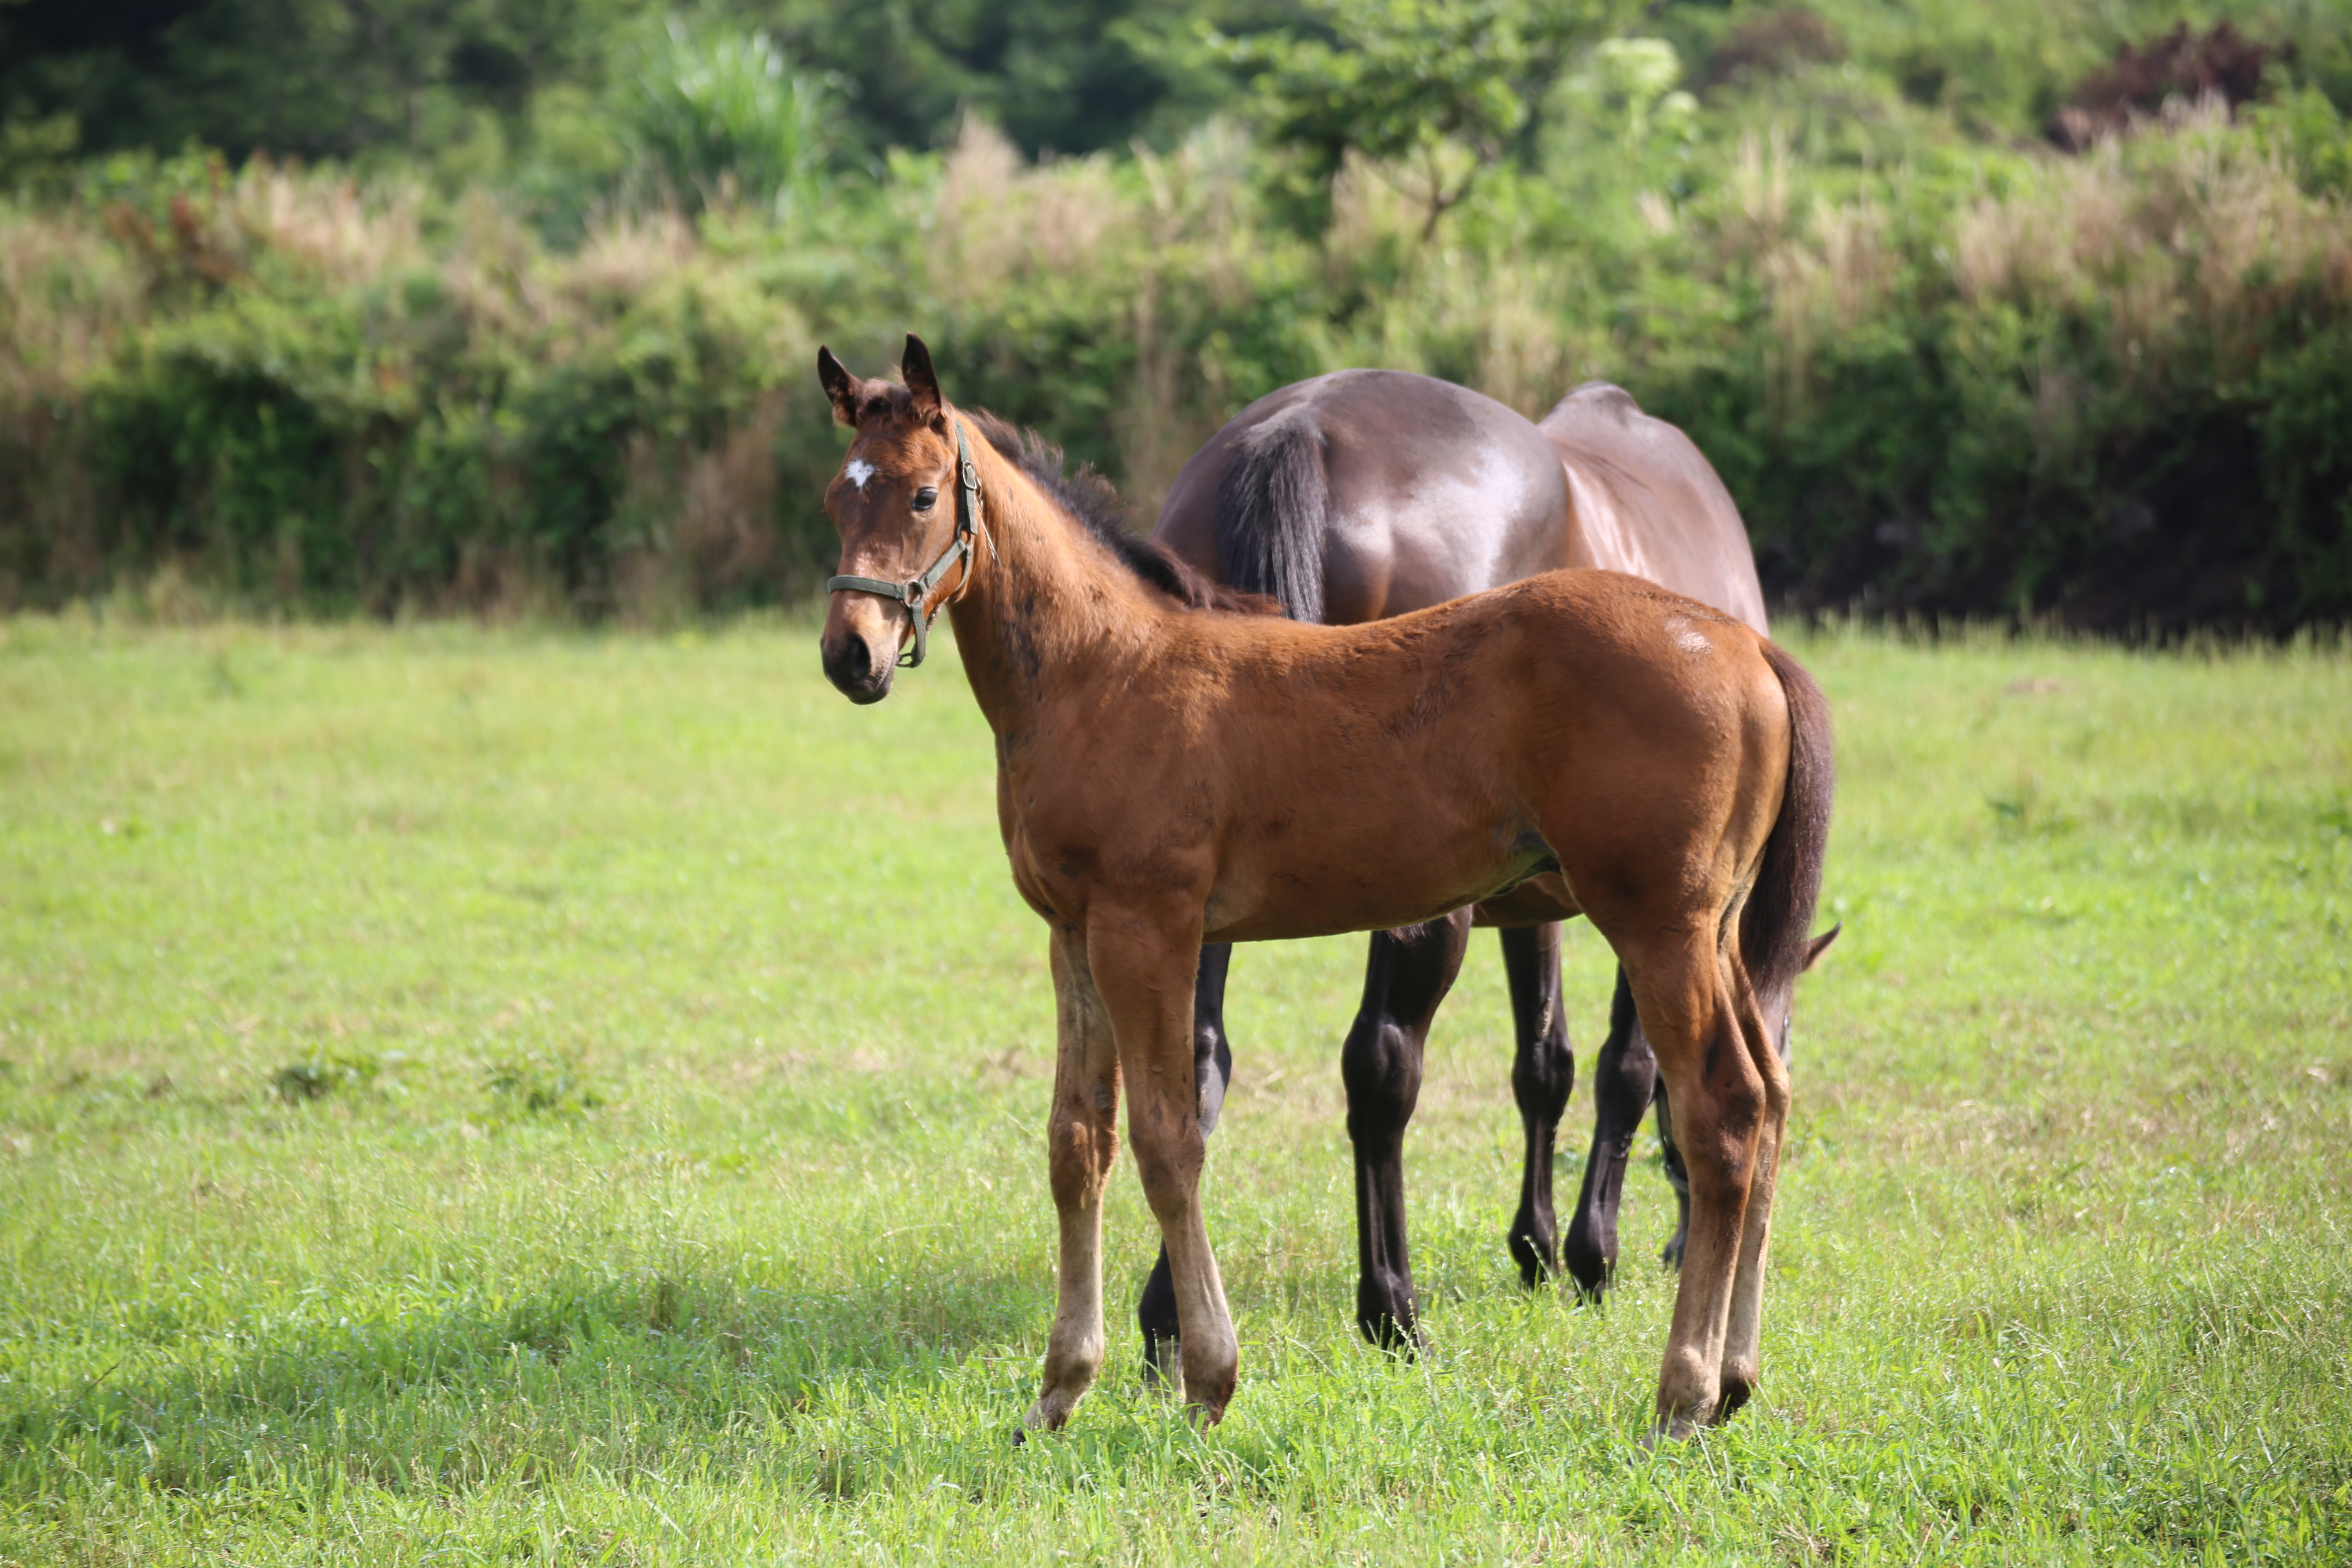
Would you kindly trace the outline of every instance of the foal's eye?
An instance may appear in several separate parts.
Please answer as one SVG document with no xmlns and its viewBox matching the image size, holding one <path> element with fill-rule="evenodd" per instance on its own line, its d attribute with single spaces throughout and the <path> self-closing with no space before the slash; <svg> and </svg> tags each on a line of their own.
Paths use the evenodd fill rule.
<svg viewBox="0 0 2352 1568">
<path fill-rule="evenodd" d="M 927 511 L 934 506 L 937 499 L 937 489 L 932 487 L 923 487 L 917 491 L 913 499 L 913 510 L 919 511 Z"/>
</svg>

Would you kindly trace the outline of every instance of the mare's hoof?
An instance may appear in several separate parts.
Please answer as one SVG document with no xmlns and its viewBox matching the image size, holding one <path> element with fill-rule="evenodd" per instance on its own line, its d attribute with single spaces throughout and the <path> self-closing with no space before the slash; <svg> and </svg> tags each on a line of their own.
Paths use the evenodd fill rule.
<svg viewBox="0 0 2352 1568">
<path fill-rule="evenodd" d="M 1415 1359 L 1428 1345 L 1427 1337 L 1414 1321 L 1409 1318 L 1401 1322 L 1393 1314 L 1383 1313 L 1359 1319 L 1359 1328 L 1364 1338 L 1377 1349 L 1408 1361 Z"/>
<path fill-rule="evenodd" d="M 1572 1244 L 1565 1249 L 1565 1269 L 1579 1299 L 1586 1304 L 1601 1305 L 1612 1280 L 1613 1268 L 1611 1260 L 1594 1249 L 1580 1248 Z"/>
<path fill-rule="evenodd" d="M 1550 1237 L 1514 1232 L 1508 1239 L 1510 1252 L 1517 1265 L 1523 1288 L 1534 1290 L 1557 1277 L 1559 1272 L 1558 1251 Z"/>
<path fill-rule="evenodd" d="M 1142 1380 L 1147 1389 L 1173 1392 L 1181 1389 L 1182 1383 L 1180 1337 L 1172 1335 L 1147 1335 L 1142 1370 Z"/>
</svg>

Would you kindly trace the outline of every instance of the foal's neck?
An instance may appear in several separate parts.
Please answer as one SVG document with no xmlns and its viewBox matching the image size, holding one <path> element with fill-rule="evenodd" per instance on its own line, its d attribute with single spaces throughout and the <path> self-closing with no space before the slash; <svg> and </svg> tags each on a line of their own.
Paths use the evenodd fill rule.
<svg viewBox="0 0 2352 1568">
<path fill-rule="evenodd" d="M 987 542 L 977 543 L 971 586 L 949 606 L 960 655 L 978 703 L 999 738 L 1018 737 L 1047 696 L 1076 675 L 1105 673 L 1123 662 L 1125 650 L 1137 647 L 1161 610 L 1147 589 L 1055 500 L 982 438 L 970 445 L 982 477 Z"/>
</svg>

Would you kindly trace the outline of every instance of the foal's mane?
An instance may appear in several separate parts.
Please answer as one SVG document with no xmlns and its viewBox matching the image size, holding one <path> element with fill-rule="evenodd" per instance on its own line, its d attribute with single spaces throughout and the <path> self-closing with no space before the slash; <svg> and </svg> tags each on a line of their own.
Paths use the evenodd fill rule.
<svg viewBox="0 0 2352 1568">
<path fill-rule="evenodd" d="M 1280 616 L 1283 607 L 1257 593 L 1240 593 L 1206 578 L 1158 541 L 1127 528 L 1127 503 L 1091 462 L 1073 467 L 1057 446 L 1032 430 L 1018 430 L 992 414 L 974 410 L 966 416 L 988 444 L 1086 529 L 1087 533 L 1143 584 L 1190 609 L 1221 609 L 1248 616 Z"/>
<path fill-rule="evenodd" d="M 1031 430 L 1022 430 L 985 411 L 969 411 L 964 416 L 1001 456 L 1019 468 L 1145 585 L 1188 609 L 1279 616 L 1282 605 L 1264 595 L 1240 592 L 1212 581 L 1181 560 L 1159 541 L 1136 533 L 1129 525 L 1129 508 L 1109 481 L 1088 463 L 1070 467 L 1062 449 Z"/>
</svg>

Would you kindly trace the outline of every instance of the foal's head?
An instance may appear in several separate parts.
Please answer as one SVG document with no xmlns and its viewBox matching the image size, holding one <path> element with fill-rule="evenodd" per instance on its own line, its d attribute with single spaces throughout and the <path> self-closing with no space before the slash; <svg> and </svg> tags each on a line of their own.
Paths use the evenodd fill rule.
<svg viewBox="0 0 2352 1568">
<path fill-rule="evenodd" d="M 925 345 L 909 334 L 902 366 L 904 384 L 854 377 L 827 349 L 820 351 L 818 372 L 839 423 L 856 431 L 840 472 L 827 488 L 824 503 L 842 539 L 842 555 L 820 644 L 824 668 L 832 683 L 856 702 L 871 703 L 887 695 L 901 647 L 912 637 L 922 647 L 919 621 L 962 591 L 975 564 L 967 554 L 924 585 L 925 574 L 954 551 L 961 512 L 956 433 Z M 846 578 L 872 586 L 843 586 Z"/>
</svg>

